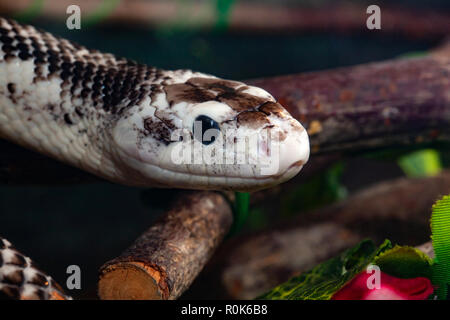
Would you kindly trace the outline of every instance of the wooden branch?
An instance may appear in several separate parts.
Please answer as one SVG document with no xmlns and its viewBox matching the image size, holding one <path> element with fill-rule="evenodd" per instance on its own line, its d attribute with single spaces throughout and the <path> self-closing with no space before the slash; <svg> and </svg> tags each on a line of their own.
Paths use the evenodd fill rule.
<svg viewBox="0 0 450 320">
<path fill-rule="evenodd" d="M 232 211 L 226 199 L 222 194 L 213 192 L 186 192 L 164 216 L 141 236 L 136 242 L 121 255 L 103 265 L 100 270 L 100 278 L 98 286 L 98 291 L 100 299 L 176 299 L 186 290 L 207 262 L 230 228 L 232 221 Z"/>
<path fill-rule="evenodd" d="M 407 145 L 430 142 L 450 142 L 450 81 L 450 52 L 448 44 L 433 53 L 421 58 L 397 59 L 379 63 L 372 63 L 351 67 L 250 81 L 251 84 L 262 87 L 273 94 L 290 113 L 308 129 L 313 154 L 335 151 L 352 151 L 377 147 L 385 147 L 397 145 Z"/>
<path fill-rule="evenodd" d="M 436 177 L 413 179 L 403 178 L 379 184 L 357 193 L 344 201 L 313 212 L 299 214 L 297 218 L 253 234 L 231 239 L 215 256 L 185 298 L 197 299 L 214 289 L 208 285 L 213 284 L 217 293 L 218 281 L 213 279 L 221 279 L 222 293 L 214 298 L 251 299 L 296 275 L 336 255 L 365 238 L 369 238 L 380 244 L 386 237 L 396 243 L 408 245 L 418 245 L 428 240 L 430 236 L 429 222 L 432 204 L 442 195 L 450 193 L 450 171 L 445 171 Z"/>
<path fill-rule="evenodd" d="M 0 236 L 0 299 L 4 298 L 18 300 L 71 300 L 71 297 L 65 294 L 62 288 L 49 276 L 37 268 L 32 260 L 14 248 L 10 242 Z"/>
<path fill-rule="evenodd" d="M 239 31 L 266 32 L 287 32 L 306 33 L 317 32 L 361 34 L 368 31 L 366 25 L 368 3 L 353 3 L 333 0 L 319 6 L 303 5 L 287 5 L 283 2 L 273 1 L 264 3 L 241 1 L 235 2 L 231 8 L 229 16 L 225 20 L 229 30 Z M 105 19 L 107 23 L 158 27 L 165 27 L 170 26 L 187 29 L 209 29 L 217 26 L 219 16 L 215 4 L 210 1 L 191 1 L 186 4 L 175 1 L 163 0 L 158 1 L 128 0 L 121 1 Z M 412 38 L 429 39 L 441 38 L 447 35 L 450 28 L 450 16 L 449 12 L 406 6 L 394 6 L 388 3 L 380 3 L 382 14 L 382 30 L 376 30 L 376 34 L 398 34 Z M 44 3 L 38 15 L 40 18 L 62 20 L 67 18 L 66 9 L 70 4 L 76 4 L 80 6 L 84 17 L 89 17 L 90 13 L 95 12 L 101 5 L 102 0 L 59 0 Z M 18 14 L 30 7 L 31 0 L 18 0 L 0 3 L 0 14 Z"/>
</svg>

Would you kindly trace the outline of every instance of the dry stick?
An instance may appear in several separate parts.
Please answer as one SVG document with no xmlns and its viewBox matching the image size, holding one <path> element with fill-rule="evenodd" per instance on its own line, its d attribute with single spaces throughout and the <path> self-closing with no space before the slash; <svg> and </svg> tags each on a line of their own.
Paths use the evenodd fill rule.
<svg viewBox="0 0 450 320">
<path fill-rule="evenodd" d="M 423 58 L 399 59 L 331 70 L 270 78 L 250 81 L 255 85 L 264 88 L 273 94 L 293 116 L 306 126 L 310 135 L 312 152 L 316 154 L 334 151 L 356 150 L 397 145 L 408 145 L 421 142 L 450 141 L 450 62 L 450 44 Z"/>
<path fill-rule="evenodd" d="M 50 277 L 36 267 L 31 259 L 20 252 L 7 240 L 0 237 L 0 300 L 4 297 L 9 299 L 24 300 L 71 300 L 71 297 L 67 296 L 59 285 Z"/>
<path fill-rule="evenodd" d="M 353 4 L 346 1 L 335 1 L 317 6 L 287 6 L 276 1 L 263 3 L 240 1 L 232 5 L 227 22 L 229 29 L 238 31 L 283 32 L 309 33 L 313 32 L 354 33 L 374 32 L 366 29 L 367 10 L 368 4 Z M 121 1 L 107 17 L 106 21 L 116 24 L 161 26 L 166 27 L 171 25 L 180 28 L 212 28 L 216 26 L 218 17 L 214 2 L 208 1 L 190 1 L 188 5 L 181 5 L 176 1 L 163 0 L 157 1 L 135 1 Z M 382 29 L 375 32 L 385 34 L 400 34 L 410 37 L 430 39 L 440 38 L 448 34 L 450 27 L 450 14 L 444 11 L 423 8 L 415 9 L 409 6 L 394 6 L 387 4 L 381 4 L 382 18 Z M 74 2 L 70 0 L 45 1 L 39 15 L 41 17 L 49 17 L 61 20 L 67 19 L 66 8 Z M 18 0 L 0 3 L 0 14 L 16 14 L 25 11 L 30 5 L 30 0 Z M 75 2 L 82 8 L 83 19 L 99 7 L 104 0 L 79 0 Z M 180 12 L 184 17 L 180 21 Z"/>
<path fill-rule="evenodd" d="M 209 259 L 228 231 L 232 222 L 232 210 L 222 194 L 214 192 L 186 192 L 162 218 L 145 232 L 136 242 L 121 255 L 103 265 L 100 270 L 100 276 L 98 292 L 101 299 L 176 299 L 187 289 Z"/>
<path fill-rule="evenodd" d="M 417 245 L 429 240 L 430 233 L 429 222 L 432 204 L 442 195 L 450 193 L 450 171 L 445 171 L 436 177 L 413 179 L 404 178 L 388 181 L 359 192 L 344 201 L 316 211 L 299 215 L 295 219 L 250 235 L 238 237 L 225 244 L 205 270 L 189 293 L 188 298 L 199 298 L 213 288 L 207 287 L 212 283 L 217 288 L 217 282 L 211 279 L 221 279 L 222 295 L 215 298 L 251 299 L 294 276 L 334 256 L 365 238 L 369 238 L 380 244 L 386 237 L 396 243 L 408 245 Z M 428 247 L 427 253 L 431 252 Z"/>
</svg>

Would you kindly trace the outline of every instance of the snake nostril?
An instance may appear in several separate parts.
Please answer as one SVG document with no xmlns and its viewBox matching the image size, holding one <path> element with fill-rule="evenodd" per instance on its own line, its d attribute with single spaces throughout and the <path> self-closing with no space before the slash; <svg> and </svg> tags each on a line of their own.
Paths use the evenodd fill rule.
<svg viewBox="0 0 450 320">
<path fill-rule="evenodd" d="M 204 145 L 208 145 L 214 142 L 220 131 L 219 125 L 216 121 L 209 117 L 205 115 L 199 115 L 195 120 L 193 126 L 194 137 Z"/>
</svg>

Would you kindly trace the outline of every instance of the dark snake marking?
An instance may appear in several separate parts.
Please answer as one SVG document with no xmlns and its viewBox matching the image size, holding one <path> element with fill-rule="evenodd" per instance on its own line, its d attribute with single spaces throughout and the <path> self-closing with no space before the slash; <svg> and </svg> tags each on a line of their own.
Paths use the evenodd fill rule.
<svg viewBox="0 0 450 320">
<path fill-rule="evenodd" d="M 213 100 L 227 104 L 234 110 L 238 112 L 245 111 L 249 109 L 258 107 L 263 103 L 267 101 L 267 99 L 258 97 L 243 92 L 249 88 L 249 87 L 238 82 L 228 80 L 216 79 L 200 78 L 192 78 L 184 83 L 165 86 L 164 88 L 170 105 L 183 101 L 194 103 L 199 103 Z"/>
<path fill-rule="evenodd" d="M 117 58 L 111 54 L 103 54 L 96 50 L 90 50 L 73 42 L 54 36 L 47 32 L 28 26 L 23 26 L 12 20 L 0 18 L 0 22 L 7 22 L 12 28 L 0 27 L 0 43 L 4 56 L 0 60 L 8 62 L 16 57 L 23 61 L 32 60 L 35 66 L 33 83 L 48 80 L 55 76 L 63 80 L 61 87 L 61 107 L 66 98 L 73 100 L 81 98 L 84 106 L 92 106 L 112 114 L 120 114 L 129 107 L 136 105 L 155 90 L 160 92 L 162 90 L 154 83 L 164 79 L 162 70 L 144 65 L 124 58 Z M 73 115 L 63 114 L 64 119 L 67 124 L 73 124 L 73 118 L 84 116 L 83 108 L 77 107 Z M 8 83 L 8 90 L 13 96 L 15 83 Z M 20 35 L 20 30 L 26 30 L 30 35 L 26 38 Z"/>
<path fill-rule="evenodd" d="M 244 92 L 249 87 L 239 82 L 220 79 L 196 78 L 192 78 L 184 83 L 164 86 L 164 90 L 168 101 L 171 106 L 183 101 L 194 103 L 200 103 L 210 101 L 217 101 L 226 104 L 239 114 L 232 121 L 237 120 L 238 125 L 244 125 L 254 129 L 270 123 L 266 116 L 271 115 L 282 117 L 286 115 L 286 111 L 277 103 L 273 102 L 267 102 L 267 99 L 254 96 Z"/>
</svg>

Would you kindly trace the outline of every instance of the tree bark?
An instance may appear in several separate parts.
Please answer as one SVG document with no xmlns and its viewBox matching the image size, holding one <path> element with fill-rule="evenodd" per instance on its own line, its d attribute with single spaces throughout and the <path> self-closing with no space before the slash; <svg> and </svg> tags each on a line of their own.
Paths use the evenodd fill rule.
<svg viewBox="0 0 450 320">
<path fill-rule="evenodd" d="M 313 154 L 335 151 L 352 151 L 388 146 L 417 144 L 431 142 L 450 142 L 450 68 L 450 46 L 447 42 L 443 47 L 421 58 L 406 58 L 324 71 L 277 77 L 250 81 L 251 84 L 261 87 L 272 93 L 288 111 L 306 127 L 310 136 L 311 150 Z"/>
<path fill-rule="evenodd" d="M 228 231 L 232 222 L 232 212 L 228 202 L 222 194 L 214 192 L 186 192 L 162 218 L 145 232 L 136 242 L 121 255 L 103 265 L 100 269 L 100 278 L 98 286 L 99 298 L 104 299 L 176 299 L 187 289 L 209 259 Z"/>
</svg>

